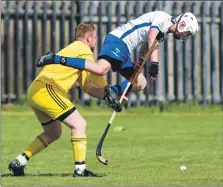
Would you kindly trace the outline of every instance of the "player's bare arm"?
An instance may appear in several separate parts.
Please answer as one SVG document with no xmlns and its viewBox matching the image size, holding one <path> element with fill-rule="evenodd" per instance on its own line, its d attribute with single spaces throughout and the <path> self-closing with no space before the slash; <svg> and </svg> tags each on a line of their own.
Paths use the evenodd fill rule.
<svg viewBox="0 0 223 187">
<path fill-rule="evenodd" d="M 101 61 L 97 63 L 91 61 L 86 59 L 80 58 L 75 58 L 67 57 L 59 55 L 54 54 L 54 53 L 49 51 L 38 59 L 36 65 L 38 67 L 51 64 L 59 64 L 77 69 L 81 70 L 85 70 L 95 74 L 98 75 L 104 75 L 109 71 L 111 67 L 110 64 L 105 62 Z"/>
<path fill-rule="evenodd" d="M 150 59 L 151 63 L 149 71 L 150 76 L 152 80 L 154 80 L 158 77 L 159 65 L 159 44 L 158 42 L 154 50 L 151 54 L 151 55 Z M 151 48 L 151 46 L 159 32 L 159 30 L 155 28 L 151 28 L 148 35 L 148 48 Z"/>
<path fill-rule="evenodd" d="M 148 48 L 151 48 L 151 46 L 159 32 L 159 30 L 155 28 L 151 28 L 148 34 Z M 155 48 L 153 52 L 152 51 L 151 56 L 150 58 L 151 62 L 159 62 L 159 43 L 157 43 Z"/>
<path fill-rule="evenodd" d="M 86 60 L 85 63 L 85 70 L 95 74 L 98 75 L 105 75 L 111 68 L 111 67 L 110 63 L 105 60 L 99 60 L 98 63 L 94 63 L 90 61 Z"/>
</svg>

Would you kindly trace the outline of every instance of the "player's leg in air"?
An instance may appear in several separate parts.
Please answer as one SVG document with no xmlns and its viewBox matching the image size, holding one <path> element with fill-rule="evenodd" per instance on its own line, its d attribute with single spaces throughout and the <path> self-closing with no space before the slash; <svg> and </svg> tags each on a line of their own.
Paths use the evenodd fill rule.
<svg viewBox="0 0 223 187">
<path fill-rule="evenodd" d="M 34 139 L 34 140 L 23 153 L 17 156 L 13 161 L 9 163 L 9 170 L 11 170 L 14 176 L 20 176 L 24 175 L 24 168 L 27 164 L 28 160 L 39 153 L 60 137 L 61 133 L 61 122 L 68 126 L 71 130 L 71 143 L 73 152 L 74 166 L 74 170 L 73 177 L 98 177 L 100 176 L 86 169 L 86 146 L 87 142 L 86 137 L 86 122 L 85 120 L 67 97 L 60 90 L 53 86 L 39 81 L 35 81 L 31 86 L 28 92 L 28 102 L 34 111 L 37 117 L 42 125 L 44 131 Z"/>
</svg>

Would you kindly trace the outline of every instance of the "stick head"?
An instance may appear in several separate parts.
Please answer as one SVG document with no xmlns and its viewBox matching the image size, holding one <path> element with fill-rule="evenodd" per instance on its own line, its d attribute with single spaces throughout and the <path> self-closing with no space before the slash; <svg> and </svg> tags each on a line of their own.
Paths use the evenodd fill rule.
<svg viewBox="0 0 223 187">
<path fill-rule="evenodd" d="M 107 161 L 106 159 L 102 157 L 101 150 L 102 144 L 99 143 L 96 149 L 96 156 L 99 161 L 100 162 L 105 165 L 109 164 L 108 163 L 108 159 Z"/>
<path fill-rule="evenodd" d="M 105 159 L 101 156 L 97 156 L 97 158 L 99 161 L 100 162 L 105 165 L 109 164 L 108 163 L 108 160 Z"/>
<path fill-rule="evenodd" d="M 113 119 L 116 113 L 115 111 L 114 111 L 112 116 L 110 120 L 111 122 L 107 123 L 109 124 L 107 125 L 105 130 L 96 148 L 96 154 L 97 158 L 99 161 L 100 162 L 105 165 L 107 165 L 108 161 L 109 160 L 104 159 L 102 156 L 101 151 L 104 140 L 108 131 L 110 127 Z"/>
</svg>

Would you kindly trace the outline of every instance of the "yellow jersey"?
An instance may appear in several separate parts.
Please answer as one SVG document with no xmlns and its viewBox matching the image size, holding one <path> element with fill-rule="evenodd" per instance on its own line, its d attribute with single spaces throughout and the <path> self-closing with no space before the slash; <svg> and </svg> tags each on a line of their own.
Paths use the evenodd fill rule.
<svg viewBox="0 0 223 187">
<path fill-rule="evenodd" d="M 35 81 L 41 81 L 47 83 L 52 84 L 56 86 L 66 93 L 67 93 L 76 81 L 78 81 L 81 86 L 87 89 L 84 91 L 86 91 L 92 86 L 92 82 L 95 85 L 99 85 L 99 87 L 107 85 L 107 81 L 101 76 L 94 75 L 88 72 L 79 70 L 74 68 L 65 66 L 58 64 L 51 64 L 43 67 L 38 76 L 36 77 Z M 74 41 L 74 42 L 70 44 L 66 47 L 59 51 L 57 54 L 61 56 L 68 57 L 77 58 L 81 58 L 86 59 L 90 61 L 95 62 L 95 60 L 92 52 L 89 47 L 84 43 L 80 41 Z M 93 80 L 91 81 L 88 80 Z"/>
</svg>

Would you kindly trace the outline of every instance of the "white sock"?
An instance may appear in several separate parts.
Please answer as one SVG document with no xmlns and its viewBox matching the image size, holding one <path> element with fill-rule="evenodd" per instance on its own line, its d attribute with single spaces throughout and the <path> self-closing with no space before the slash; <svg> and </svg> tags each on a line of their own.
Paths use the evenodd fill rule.
<svg viewBox="0 0 223 187">
<path fill-rule="evenodd" d="M 86 164 L 77 164 L 79 165 L 75 165 L 75 169 L 78 174 L 80 174 L 85 170 L 86 166 Z"/>
<path fill-rule="evenodd" d="M 22 155 L 20 155 L 15 158 L 19 161 L 20 165 L 21 166 L 25 166 L 27 162 L 26 158 Z"/>
</svg>

